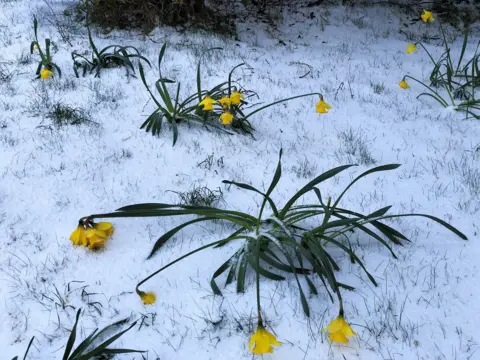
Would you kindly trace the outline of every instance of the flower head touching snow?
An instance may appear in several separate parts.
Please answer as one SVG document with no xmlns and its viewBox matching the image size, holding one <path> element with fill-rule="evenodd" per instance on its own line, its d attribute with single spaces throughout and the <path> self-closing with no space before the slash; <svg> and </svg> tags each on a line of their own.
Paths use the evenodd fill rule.
<svg viewBox="0 0 480 360">
<path fill-rule="evenodd" d="M 330 322 L 330 323 L 324 331 L 328 331 L 328 336 L 331 342 L 344 343 L 348 343 L 349 341 L 347 337 L 353 336 L 357 334 L 344 319 L 343 315 L 339 315 L 339 316 Z"/>
<path fill-rule="evenodd" d="M 154 304 L 156 300 L 156 296 L 155 293 L 151 292 L 148 292 L 138 291 L 138 293 L 141 299 L 145 305 L 149 305 Z"/>
<path fill-rule="evenodd" d="M 93 223 L 82 218 L 81 222 L 74 231 L 70 234 L 70 239 L 75 246 L 82 246 L 87 247 L 90 249 L 98 249 L 103 248 L 108 237 L 112 236 L 114 229 L 112 223 L 106 222 Z"/>
<path fill-rule="evenodd" d="M 259 354 L 272 353 L 273 349 L 272 345 L 275 346 L 281 346 L 282 344 L 277 340 L 275 336 L 266 330 L 263 326 L 259 325 L 256 332 L 250 337 L 248 349 L 254 354 Z"/>
<path fill-rule="evenodd" d="M 87 246 L 86 231 L 86 229 L 82 226 L 84 225 L 80 225 L 70 234 L 70 239 L 75 246 Z"/>
<path fill-rule="evenodd" d="M 416 48 L 416 44 L 408 44 L 407 46 L 406 53 L 409 54 L 416 51 L 417 50 Z"/>
</svg>

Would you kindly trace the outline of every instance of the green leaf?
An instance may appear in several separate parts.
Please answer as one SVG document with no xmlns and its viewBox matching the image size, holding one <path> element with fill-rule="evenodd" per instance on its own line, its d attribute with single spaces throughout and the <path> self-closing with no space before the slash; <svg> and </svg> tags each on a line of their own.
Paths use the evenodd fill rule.
<svg viewBox="0 0 480 360">
<path fill-rule="evenodd" d="M 390 218 L 409 217 L 419 216 L 420 217 L 424 217 L 434 221 L 442 225 L 449 230 L 454 233 L 462 239 L 464 240 L 468 240 L 467 236 L 451 225 L 444 221 L 436 217 L 429 215 L 425 214 L 413 213 L 411 214 L 405 214 L 393 215 L 385 216 L 384 219 Z"/>
<path fill-rule="evenodd" d="M 375 280 L 371 274 L 370 274 L 366 268 L 363 263 L 353 251 L 345 246 L 341 243 L 333 238 L 324 235 L 323 238 L 327 241 L 334 244 L 345 252 L 354 260 L 359 264 L 364 271 L 371 282 L 376 286 L 378 286 L 377 282 Z"/>
<path fill-rule="evenodd" d="M 238 265 L 237 284 L 237 293 L 243 293 L 245 288 L 245 280 L 247 265 L 247 259 L 248 255 L 244 253 L 240 258 Z"/>
<path fill-rule="evenodd" d="M 280 212 L 278 217 L 282 220 L 292 205 L 302 196 L 306 193 L 310 191 L 318 184 L 328 179 L 349 168 L 357 165 L 343 165 L 345 166 L 340 166 L 332 169 L 320 175 L 311 181 L 296 193 L 287 203 L 284 208 Z"/>
<path fill-rule="evenodd" d="M 268 279 L 276 281 L 281 281 L 286 279 L 282 276 L 271 272 L 265 269 L 260 265 L 259 267 L 257 264 L 257 260 L 256 256 L 252 253 L 250 253 L 248 257 L 248 261 L 250 265 L 255 271 L 256 272 Z M 260 245 L 256 245 L 257 248 Z M 259 250 L 256 251 L 260 252 Z"/>
<path fill-rule="evenodd" d="M 77 312 L 75 322 L 68 339 L 63 358 L 63 360 L 68 360 L 70 353 L 72 350 L 76 337 L 76 331 L 78 323 L 81 314 L 81 310 L 80 308 Z"/>
<path fill-rule="evenodd" d="M 81 357 L 79 360 L 86 360 L 90 359 L 95 356 L 101 355 L 107 348 L 107 347 L 118 339 L 124 334 L 134 327 L 137 323 L 135 321 L 130 327 L 123 331 L 113 336 L 107 340 L 102 343 L 94 349 Z"/>
<path fill-rule="evenodd" d="M 232 264 L 232 260 L 235 256 L 237 254 L 234 254 L 224 263 L 215 271 L 211 279 L 210 283 L 212 290 L 213 291 L 215 295 L 219 295 L 221 296 L 222 294 L 220 290 L 215 281 L 216 278 L 222 274 L 229 268 L 230 268 Z"/>
<path fill-rule="evenodd" d="M 166 242 L 178 232 L 184 228 L 192 224 L 204 221 L 216 220 L 218 218 L 214 216 L 210 217 L 206 217 L 198 218 L 188 221 L 172 229 L 161 236 L 155 243 L 150 253 L 146 259 L 150 259 Z"/>
<path fill-rule="evenodd" d="M 268 201 L 271 208 L 275 215 L 276 216 L 278 215 L 278 211 L 274 202 L 273 201 L 267 194 L 263 193 L 257 189 L 250 185 L 233 181 L 223 180 L 222 183 L 236 186 L 243 189 L 255 192 L 263 196 Z"/>
<path fill-rule="evenodd" d="M 364 172 L 354 179 L 344 190 L 340 195 L 332 206 L 334 208 L 336 207 L 343 196 L 353 184 L 355 184 L 357 181 L 366 176 L 373 173 L 383 171 L 388 171 L 396 169 L 402 165 L 398 164 L 387 164 L 370 169 Z"/>
</svg>

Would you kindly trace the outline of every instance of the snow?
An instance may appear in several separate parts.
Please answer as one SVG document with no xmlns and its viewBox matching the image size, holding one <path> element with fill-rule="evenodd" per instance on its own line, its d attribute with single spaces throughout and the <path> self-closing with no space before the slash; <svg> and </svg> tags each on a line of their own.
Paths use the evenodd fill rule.
<svg viewBox="0 0 480 360">
<path fill-rule="evenodd" d="M 1 359 L 22 356 L 31 337 L 36 336 L 29 359 L 60 358 L 78 308 L 85 309 L 79 325 L 82 340 L 91 330 L 130 316 L 139 323 L 116 343 L 116 347 L 148 350 L 148 359 L 248 359 L 247 340 L 256 326 L 254 276 L 248 275 L 245 294 L 236 294 L 234 285 L 223 288 L 224 278 L 218 278 L 224 297 L 214 296 L 208 284 L 213 273 L 241 244 L 232 243 L 222 249 L 210 249 L 182 261 L 145 283 L 141 289 L 157 293 L 157 303 L 144 307 L 134 290 L 137 283 L 155 270 L 196 247 L 222 238 L 230 230 L 221 224 L 193 225 L 169 241 L 151 260 L 145 260 L 157 238 L 181 222 L 180 218 L 114 219 L 115 232 L 103 252 L 93 252 L 72 246 L 68 238 L 81 216 L 109 211 L 138 202 L 178 202 L 175 192 L 187 191 L 194 185 L 222 190 L 226 206 L 256 215 L 262 198 L 222 184 L 224 179 L 248 183 L 265 191 L 274 173 L 280 148 L 284 148 L 283 176 L 272 198 L 280 203 L 322 171 L 348 163 L 361 164 L 320 185 L 324 198 L 338 196 L 352 178 L 373 165 L 362 164 L 363 158 L 346 153 L 345 136 L 351 133 L 360 138 L 376 164 L 401 163 L 399 170 L 371 175 L 355 185 L 340 202 L 343 207 L 367 213 L 391 204 L 394 212 L 429 213 L 453 224 L 470 238 L 465 242 L 438 225 L 419 218 L 408 218 L 393 224 L 413 241 L 395 249 L 397 260 L 375 242 L 354 239 L 353 247 L 380 284 L 375 289 L 359 267 L 337 253 L 342 269 L 337 279 L 356 287 L 356 292 L 343 292 L 346 316 L 359 336 L 345 346 L 331 345 L 322 330 L 338 313 L 338 303 L 330 304 L 325 291 L 308 299 L 312 309 L 311 318 L 304 317 L 293 277 L 281 283 L 262 279 L 262 306 L 267 326 L 284 344 L 263 359 L 479 359 L 480 290 L 478 228 L 480 193 L 480 123 L 424 97 L 415 97 L 425 89 L 412 81 L 408 90 L 399 89 L 398 82 L 407 74 L 425 81 L 432 66 L 422 48 L 412 55 L 405 54 L 407 40 L 398 31 L 407 16 L 391 8 L 302 7 L 298 13 L 277 13 L 281 26 L 274 30 L 247 23 L 238 24 L 240 41 L 196 32 L 179 34 L 170 28 L 159 28 L 146 38 L 135 32 L 115 31 L 107 35 L 94 31 L 95 44 L 100 48 L 113 43 L 136 46 L 154 65 L 145 69 L 151 89 L 158 74 L 155 64 L 163 41 L 168 41 L 163 70 L 164 76 L 181 82 L 184 97 L 195 92 L 195 68 L 203 51 L 218 45 L 225 50 L 207 54 L 201 64 L 205 89 L 225 80 L 233 65 L 247 63 L 234 74 L 245 87 L 258 93 L 263 104 L 302 93 L 321 92 L 333 108 L 326 116 L 315 113 L 316 97 L 308 97 L 275 106 L 252 117 L 256 140 L 244 135 L 230 135 L 196 126 L 180 125 L 177 145 L 172 147 L 172 133 L 166 125 L 159 137 L 153 137 L 138 127 L 155 108 L 139 78 L 126 78 L 124 69 L 107 69 L 99 77 L 74 78 L 70 53 L 89 49 L 84 29 L 71 33 L 72 46 L 63 41 L 56 27 L 51 25 L 52 9 L 60 17 L 68 3 L 52 0 L 50 10 L 43 1 L 0 1 L 0 64 L 13 73 L 12 81 L 0 83 L 0 338 Z M 48 35 L 59 48 L 52 56 L 63 72 L 62 79 L 34 80 L 37 56 L 28 64 L 19 64 L 20 55 L 27 53 L 33 36 L 32 15 L 38 14 L 41 45 Z M 87 110 L 99 126 L 88 125 L 54 128 L 44 114 L 57 101 Z M 420 39 L 423 33 L 438 34 L 438 23 L 410 25 L 409 30 Z M 444 52 L 436 41 L 425 44 L 435 58 Z M 469 39 L 467 59 L 480 39 L 477 31 Z M 456 55 L 461 50 L 462 36 L 457 36 L 451 47 Z M 212 167 L 197 166 L 213 154 Z M 377 95 L 373 88 L 376 84 L 385 86 Z M 135 354 L 118 358 L 142 359 Z M 364 16 L 362 24 L 351 22 Z M 299 171 L 302 162 L 308 171 Z"/>
</svg>

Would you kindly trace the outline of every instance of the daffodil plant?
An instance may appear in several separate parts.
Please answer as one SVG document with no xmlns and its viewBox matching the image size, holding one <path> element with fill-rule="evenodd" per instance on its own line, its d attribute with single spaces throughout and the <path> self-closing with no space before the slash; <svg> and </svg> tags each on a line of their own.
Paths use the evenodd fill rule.
<svg viewBox="0 0 480 360">
<path fill-rule="evenodd" d="M 424 45 L 419 42 L 407 45 L 406 53 L 410 54 L 416 51 L 418 44 L 423 48 L 433 64 L 433 68 L 429 76 L 430 86 L 421 81 L 413 77 L 406 75 L 400 84 L 401 87 L 405 89 L 409 87 L 405 80 L 405 78 L 409 78 L 425 87 L 427 91 L 420 94 L 416 97 L 427 96 L 433 98 L 444 107 L 452 106 L 455 111 L 461 111 L 465 112 L 467 119 L 469 116 L 480 120 L 480 99 L 476 99 L 475 93 L 480 84 L 480 53 L 478 52 L 480 45 L 480 41 L 478 42 L 473 55 L 470 60 L 462 64 L 467 46 L 469 29 L 465 30 L 461 52 L 455 67 L 451 54 L 451 50 L 447 41 L 443 26 L 439 26 L 442 35 L 442 39 L 445 50 L 436 62 L 432 56 Z M 431 12 L 424 10 L 424 14 L 420 16 L 425 23 L 432 23 L 434 19 Z M 448 97 L 447 99 L 439 93 L 442 88 Z"/>
<path fill-rule="evenodd" d="M 36 71 L 37 79 L 39 78 L 44 80 L 48 79 L 56 73 L 61 78 L 61 71 L 59 67 L 52 61 L 52 57 L 50 48 L 51 46 L 51 40 L 48 38 L 45 39 L 45 47 L 43 50 L 38 39 L 38 21 L 35 15 L 33 21 L 34 35 L 34 39 L 30 45 L 30 53 L 38 52 L 40 58 L 38 66 Z"/>
<path fill-rule="evenodd" d="M 99 77 L 102 69 L 114 67 L 125 67 L 128 74 L 129 68 L 133 73 L 135 70 L 131 59 L 135 59 L 146 62 L 150 67 L 151 65 L 148 59 L 141 55 L 137 48 L 132 46 L 110 45 L 99 51 L 93 41 L 89 24 L 88 9 L 88 4 L 87 7 L 86 24 L 89 43 L 91 48 L 92 54 L 90 59 L 83 55 L 76 52 L 72 52 L 73 68 L 75 74 L 78 79 L 79 75 L 79 69 L 83 70 L 81 75 L 86 76 L 86 74 L 95 72 L 95 77 Z"/>
<path fill-rule="evenodd" d="M 197 91 L 182 101 L 180 97 L 181 84 L 177 83 L 175 96 L 171 95 L 167 85 L 176 81 L 162 77 L 161 67 L 166 48 L 166 42 L 160 50 L 158 62 L 159 78 L 155 84 L 156 89 L 160 96 L 158 100 L 148 86 L 142 64 L 139 64 L 139 71 L 141 79 L 158 109 L 149 115 L 145 122 L 141 125 L 147 132 L 151 131 L 153 135 L 159 135 L 164 120 L 170 124 L 173 132 L 173 146 L 178 138 L 178 124 L 182 122 L 196 122 L 205 126 L 215 128 L 232 135 L 230 131 L 226 130 L 225 125 L 233 130 L 252 135 L 254 130 L 249 118 L 271 106 L 298 98 L 309 96 L 319 96 L 320 100 L 317 104 L 316 109 L 318 113 L 327 113 L 332 107 L 323 100 L 323 96 L 319 93 L 308 93 L 279 100 L 258 108 L 246 114 L 244 108 L 248 104 L 246 100 L 247 94 L 254 93 L 237 86 L 232 79 L 232 75 L 235 70 L 244 65 L 243 63 L 236 66 L 229 72 L 228 80 L 219 84 L 208 90 L 202 90 L 200 62 L 197 67 Z M 218 48 L 208 50 L 220 50 Z"/>
<path fill-rule="evenodd" d="M 81 314 L 81 309 L 79 309 L 76 315 L 76 319 L 66 344 L 65 347 L 62 359 L 65 360 L 90 360 L 102 358 L 110 358 L 116 354 L 139 353 L 144 353 L 144 351 L 129 349 L 113 349 L 108 347 L 136 325 L 136 322 L 132 323 L 127 329 L 111 336 L 112 331 L 123 326 L 128 323 L 129 319 L 123 319 L 106 327 L 99 331 L 96 329 L 74 348 L 75 341 L 77 337 L 77 328 Z M 34 337 L 32 337 L 23 358 L 25 360 L 32 345 Z M 12 359 L 13 360 L 18 360 L 18 355 Z"/>
<path fill-rule="evenodd" d="M 371 282 L 376 286 L 376 282 L 360 258 L 350 246 L 350 238 L 354 232 L 365 234 L 379 242 L 396 258 L 391 244 L 400 244 L 404 241 L 408 241 L 407 237 L 383 221 L 407 217 L 423 217 L 434 221 L 463 239 L 468 239 L 463 233 L 439 218 L 424 214 L 389 214 L 391 206 L 387 206 L 367 214 L 363 214 L 338 206 L 348 190 L 361 179 L 370 174 L 397 169 L 400 165 L 392 164 L 375 167 L 362 173 L 351 181 L 334 201 L 329 197 L 325 203 L 318 185 L 355 165 L 340 166 L 327 171 L 306 184 L 281 206 L 274 202 L 272 194 L 281 179 L 282 171 L 281 161 L 282 151 L 280 151 L 278 164 L 271 183 L 266 193 L 248 184 L 227 180 L 222 182 L 227 185 L 235 186 L 264 198 L 256 216 L 249 213 L 206 206 L 194 206 L 159 203 L 145 203 L 126 206 L 111 213 L 96 214 L 83 218 L 89 222 L 97 218 L 160 217 L 194 216 L 190 219 L 161 235 L 154 245 L 147 258 L 152 258 L 164 245 L 185 227 L 203 222 L 223 221 L 232 225 L 237 229 L 228 236 L 195 249 L 165 265 L 138 283 L 136 290 L 145 303 L 152 303 L 155 299 L 152 294 L 139 289 L 144 283 L 164 270 L 195 253 L 211 248 L 219 248 L 229 244 L 238 243 L 237 249 L 213 274 L 210 284 L 214 294 L 221 295 L 221 291 L 217 283 L 218 278 L 227 271 L 225 285 L 236 282 L 236 292 L 244 292 L 246 274 L 249 267 L 259 276 L 275 281 L 285 280 L 287 276 L 293 276 L 297 284 L 300 300 L 305 314 L 309 317 L 310 311 L 306 295 L 298 277 L 303 276 L 311 294 L 318 294 L 317 287 L 322 283 L 333 303 L 335 297 L 339 300 L 341 307 L 340 315 L 344 316 L 340 293 L 341 289 L 354 290 L 351 286 L 337 281 L 335 274 L 341 267 L 331 254 L 339 250 L 347 255 L 350 261 L 359 265 Z M 318 198 L 318 203 L 300 205 L 296 202 L 307 193 L 312 193 Z M 259 296 L 260 286 L 257 277 L 257 302 L 259 318 L 261 321 Z M 259 321 L 259 330 L 264 327 Z M 271 212 L 266 214 L 267 205 Z"/>
</svg>

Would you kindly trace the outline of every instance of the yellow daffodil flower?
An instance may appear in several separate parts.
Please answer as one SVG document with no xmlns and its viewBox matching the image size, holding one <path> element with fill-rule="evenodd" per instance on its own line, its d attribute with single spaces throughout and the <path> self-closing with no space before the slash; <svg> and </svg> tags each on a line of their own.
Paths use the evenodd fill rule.
<svg viewBox="0 0 480 360">
<path fill-rule="evenodd" d="M 40 78 L 43 79 L 48 79 L 55 74 L 50 70 L 46 68 L 42 68 L 42 70 L 40 72 Z"/>
<path fill-rule="evenodd" d="M 210 111 L 214 109 L 213 104 L 215 104 L 218 102 L 207 95 L 199 104 L 198 106 L 203 106 L 203 110 L 206 111 Z"/>
<path fill-rule="evenodd" d="M 409 54 L 417 50 L 416 48 L 416 44 L 408 44 L 407 46 L 406 53 Z"/>
<path fill-rule="evenodd" d="M 332 109 L 332 106 L 331 106 L 324 101 L 323 98 L 318 102 L 317 101 L 316 108 L 316 112 L 321 113 L 328 113 L 328 109 Z"/>
<path fill-rule="evenodd" d="M 423 10 L 424 11 L 422 15 L 421 14 L 421 18 L 426 24 L 427 22 L 427 21 L 431 23 L 432 22 L 435 20 L 432 15 L 432 13 L 431 11 Z"/>
<path fill-rule="evenodd" d="M 250 337 L 248 349 L 254 354 L 259 354 L 272 353 L 273 351 L 272 345 L 275 346 L 281 346 L 282 344 L 277 340 L 275 336 L 266 330 L 263 326 L 259 325 L 256 332 Z"/>
<path fill-rule="evenodd" d="M 343 316 L 339 314 L 339 316 L 330 322 L 330 323 L 324 331 L 328 331 L 328 335 L 331 342 L 345 343 L 349 342 L 348 338 L 357 334 L 350 326 L 345 320 Z"/>
<path fill-rule="evenodd" d="M 141 299 L 145 305 L 150 305 L 156 302 L 156 297 L 155 293 L 151 292 L 147 292 L 139 291 L 138 293 Z"/>
<path fill-rule="evenodd" d="M 106 232 L 107 237 L 109 237 L 113 234 L 114 228 L 113 229 L 113 224 L 109 222 L 100 222 L 98 223 L 93 225 L 94 229 Z"/>
<path fill-rule="evenodd" d="M 99 249 L 104 247 L 107 237 L 108 236 L 106 231 L 99 230 L 95 229 L 88 229 L 86 232 L 87 243 L 89 249 Z"/>
<path fill-rule="evenodd" d="M 70 235 L 70 239 L 75 246 L 87 246 L 86 231 L 86 230 L 83 226 L 79 225 Z"/>
<path fill-rule="evenodd" d="M 220 119 L 221 124 L 224 125 L 229 125 L 232 123 L 234 116 L 229 111 L 225 111 L 225 112 L 221 114 Z"/>
<path fill-rule="evenodd" d="M 108 237 L 112 236 L 114 229 L 112 223 L 107 222 L 93 223 L 91 227 L 87 227 L 80 225 L 71 233 L 70 238 L 74 246 L 82 246 L 87 247 L 91 249 L 98 249 L 104 247 L 106 241 Z"/>
<path fill-rule="evenodd" d="M 244 95 L 238 91 L 235 91 L 231 94 L 230 99 L 232 104 L 237 105 L 241 104 L 241 99 L 244 99 Z"/>
<path fill-rule="evenodd" d="M 399 84 L 399 86 L 403 89 L 408 89 L 410 86 L 408 84 L 405 80 L 404 78 Z"/>
<path fill-rule="evenodd" d="M 230 98 L 224 95 L 219 101 L 219 102 L 223 108 L 227 108 L 231 106 L 232 100 Z"/>
</svg>

